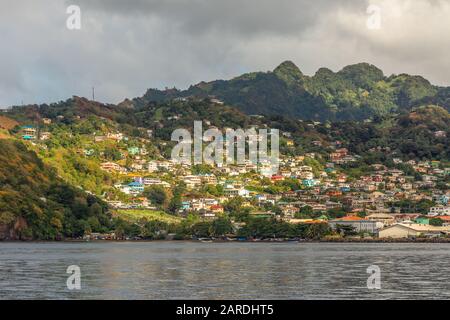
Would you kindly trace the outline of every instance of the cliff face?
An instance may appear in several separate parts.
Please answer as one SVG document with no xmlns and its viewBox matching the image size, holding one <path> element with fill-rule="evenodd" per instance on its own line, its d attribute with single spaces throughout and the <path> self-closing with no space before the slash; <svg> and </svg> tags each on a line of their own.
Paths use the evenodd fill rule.
<svg viewBox="0 0 450 320">
<path fill-rule="evenodd" d="M 1 225 L 0 226 L 0 239 L 2 240 L 6 240 L 10 239 L 12 235 L 11 236 L 11 231 L 9 226 L 4 224 L 3 224 Z"/>
<path fill-rule="evenodd" d="M 24 232 L 28 227 L 28 225 L 25 219 L 21 217 L 18 217 L 13 223 L 9 224 L 0 224 L 0 240 L 32 240 L 32 237 Z"/>
</svg>

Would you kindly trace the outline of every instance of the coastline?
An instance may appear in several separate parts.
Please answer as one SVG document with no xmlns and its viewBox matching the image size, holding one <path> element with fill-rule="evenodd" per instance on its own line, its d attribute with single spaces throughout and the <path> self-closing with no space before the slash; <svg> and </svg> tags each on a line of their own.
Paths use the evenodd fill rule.
<svg viewBox="0 0 450 320">
<path fill-rule="evenodd" d="M 367 244 L 371 243 L 376 244 L 386 244 L 390 243 L 394 244 L 399 243 L 435 243 L 437 244 L 450 243 L 450 238 L 423 238 L 419 239 L 331 239 L 309 240 L 88 240 L 76 239 L 54 240 L 0 240 L 0 244 L 3 243 L 166 243 L 170 242 L 181 243 L 250 243 L 255 244 L 278 243 L 290 243 L 294 244 L 311 243 L 354 243 Z"/>
</svg>

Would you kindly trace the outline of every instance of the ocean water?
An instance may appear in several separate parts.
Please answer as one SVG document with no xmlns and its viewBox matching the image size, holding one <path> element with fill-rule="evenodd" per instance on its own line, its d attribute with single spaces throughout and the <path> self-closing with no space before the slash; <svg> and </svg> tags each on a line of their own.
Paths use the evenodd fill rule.
<svg viewBox="0 0 450 320">
<path fill-rule="evenodd" d="M 223 243 L 173 242 L 64 242 L 34 243 L 0 243 L 0 299 L 450 299 L 450 244 L 422 244 L 298 243 L 243 243 L 233 242 Z M 66 268 L 74 264 L 80 268 L 81 290 L 69 290 L 66 283 L 69 276 Z M 370 275 L 367 270 L 371 266 L 377 266 L 380 271 L 380 289 L 368 289 L 367 282 Z"/>
</svg>

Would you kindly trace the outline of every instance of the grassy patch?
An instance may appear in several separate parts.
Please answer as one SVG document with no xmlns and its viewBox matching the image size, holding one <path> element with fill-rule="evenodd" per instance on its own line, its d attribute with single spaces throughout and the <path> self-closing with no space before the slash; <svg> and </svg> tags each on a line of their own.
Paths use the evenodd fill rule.
<svg viewBox="0 0 450 320">
<path fill-rule="evenodd" d="M 8 132 L 7 130 L 1 129 L 0 130 L 0 139 L 8 139 L 12 138 Z"/>
<path fill-rule="evenodd" d="M 154 119 L 157 121 L 159 121 L 163 119 L 163 109 L 165 108 L 159 108 L 155 111 L 154 115 Z"/>
<path fill-rule="evenodd" d="M 161 211 L 157 211 L 141 209 L 134 209 L 132 210 L 117 210 L 116 216 L 124 218 L 124 219 L 133 221 L 138 220 L 144 219 L 149 220 L 157 220 L 162 221 L 168 223 L 177 223 L 181 222 L 182 218 L 170 215 Z"/>
</svg>

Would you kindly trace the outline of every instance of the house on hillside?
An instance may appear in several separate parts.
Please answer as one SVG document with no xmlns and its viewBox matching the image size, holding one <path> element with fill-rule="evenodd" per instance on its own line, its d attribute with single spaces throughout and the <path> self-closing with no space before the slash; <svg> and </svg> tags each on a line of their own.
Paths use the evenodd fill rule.
<svg viewBox="0 0 450 320">
<path fill-rule="evenodd" d="M 110 172 L 114 172 L 125 173 L 126 171 L 126 169 L 115 163 L 111 162 L 105 162 L 100 165 L 102 170 L 108 171 Z"/>
<path fill-rule="evenodd" d="M 45 141 L 45 140 L 49 140 L 51 136 L 51 133 L 49 132 L 41 132 L 40 135 L 40 140 Z"/>
<path fill-rule="evenodd" d="M 437 206 L 435 207 L 431 207 L 428 214 L 430 216 L 446 216 L 450 215 L 450 206 Z"/>
<path fill-rule="evenodd" d="M 33 126 L 28 125 L 22 127 L 22 136 L 23 140 L 34 140 L 36 139 L 36 135 L 37 131 Z"/>
</svg>

